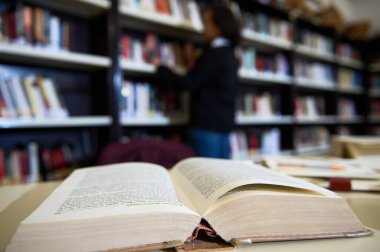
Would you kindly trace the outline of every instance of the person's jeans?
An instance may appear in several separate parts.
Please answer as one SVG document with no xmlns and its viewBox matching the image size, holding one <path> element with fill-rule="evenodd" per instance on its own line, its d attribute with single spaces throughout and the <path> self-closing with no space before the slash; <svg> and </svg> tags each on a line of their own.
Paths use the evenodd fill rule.
<svg viewBox="0 0 380 252">
<path fill-rule="evenodd" d="M 199 129 L 189 129 L 189 140 L 190 144 L 198 156 L 204 157 L 219 158 L 224 158 L 226 159 L 230 157 L 229 137 L 229 133 L 225 133 L 207 130 Z"/>
</svg>

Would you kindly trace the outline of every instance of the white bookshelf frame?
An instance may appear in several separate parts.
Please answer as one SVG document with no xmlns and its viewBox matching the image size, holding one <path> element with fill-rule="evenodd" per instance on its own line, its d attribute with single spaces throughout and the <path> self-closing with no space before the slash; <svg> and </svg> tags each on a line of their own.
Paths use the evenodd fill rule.
<svg viewBox="0 0 380 252">
<path fill-rule="evenodd" d="M 235 121 L 237 125 L 272 125 L 270 124 L 279 125 L 286 125 L 291 124 L 295 121 L 293 116 L 266 116 L 268 117 L 260 116 L 251 116 L 237 115 Z"/>
<path fill-rule="evenodd" d="M 338 85 L 337 87 L 337 91 L 341 93 L 356 94 L 360 95 L 364 94 L 364 89 L 361 87 L 350 86 L 348 87 Z"/>
<path fill-rule="evenodd" d="M 36 48 L 31 46 L 27 46 L 14 44 L 0 44 L 0 58 L 2 58 L 26 62 L 24 61 L 31 60 L 37 61 L 41 64 L 48 65 L 53 64 L 58 66 L 71 68 L 75 65 L 84 68 L 92 69 L 101 68 L 108 68 L 111 64 L 111 60 L 107 57 L 67 51 L 57 51 L 53 50 Z"/>
<path fill-rule="evenodd" d="M 125 117 L 121 117 L 120 120 L 120 124 L 125 127 L 126 126 L 173 126 L 177 125 L 177 126 L 181 125 L 185 125 L 189 122 L 187 117 L 171 117 L 173 118 L 167 117 L 157 117 L 137 118 L 133 117 L 131 118 Z"/>
<path fill-rule="evenodd" d="M 358 116 L 360 115 L 356 116 L 355 116 L 351 118 L 347 118 L 339 116 L 337 116 L 337 119 L 338 123 L 345 124 L 359 124 L 364 122 L 363 116 Z"/>
<path fill-rule="evenodd" d="M 334 63 L 335 61 L 335 55 L 333 54 L 322 52 L 318 50 L 312 48 L 301 44 L 295 44 L 294 48 L 296 53 L 306 56 L 312 57 L 320 60 L 327 61 L 331 63 Z"/>
<path fill-rule="evenodd" d="M 341 66 L 353 68 L 359 70 L 361 70 L 364 66 L 364 65 L 361 61 L 347 58 L 345 57 L 337 56 L 336 59 L 337 63 Z"/>
<path fill-rule="evenodd" d="M 20 118 L 18 119 L 10 119 L 4 118 L 0 119 L 0 128 L 5 129 L 31 128 L 49 128 L 66 127 L 64 128 L 73 127 L 98 127 L 107 126 L 111 125 L 112 121 L 111 116 L 74 116 L 76 117 L 60 118 L 49 118 L 37 119 L 39 118 L 25 119 Z"/>
<path fill-rule="evenodd" d="M 330 91 L 336 91 L 337 89 L 335 83 L 325 82 L 317 81 L 310 79 L 299 77 L 295 77 L 294 80 L 296 86 L 307 88 L 323 90 Z"/>
<path fill-rule="evenodd" d="M 337 116 L 327 115 L 323 116 L 314 116 L 316 117 L 307 116 L 299 117 L 295 116 L 295 122 L 298 124 L 309 124 L 320 125 L 331 124 L 335 124 L 337 121 Z"/>
<path fill-rule="evenodd" d="M 242 32 L 242 36 L 245 41 L 250 42 L 258 43 L 282 49 L 290 50 L 292 47 L 293 43 L 284 39 L 283 39 L 266 34 L 257 33 L 257 32 L 247 29 L 243 29 Z"/>
<path fill-rule="evenodd" d="M 238 70 L 238 75 L 241 80 L 252 81 L 258 81 L 274 83 L 281 84 L 290 85 L 292 82 L 292 77 L 277 74 L 261 72 L 248 70 L 242 68 Z"/>
</svg>

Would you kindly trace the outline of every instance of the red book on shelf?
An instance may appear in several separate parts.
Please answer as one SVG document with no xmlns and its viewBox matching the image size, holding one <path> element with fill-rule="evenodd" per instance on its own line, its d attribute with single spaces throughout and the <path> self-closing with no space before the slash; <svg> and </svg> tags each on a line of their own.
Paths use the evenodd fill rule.
<svg viewBox="0 0 380 252">
<path fill-rule="evenodd" d="M 131 44 L 130 37 L 128 35 L 124 34 L 122 36 L 121 42 L 121 46 L 122 56 L 124 60 L 129 60 L 131 57 Z"/>
<path fill-rule="evenodd" d="M 17 33 L 16 20 L 16 16 L 14 12 L 10 13 L 8 13 L 8 15 L 9 37 L 10 40 L 16 40 L 17 38 Z"/>
<path fill-rule="evenodd" d="M 65 50 L 69 50 L 70 48 L 70 26 L 68 22 L 64 22 L 62 26 L 63 31 L 63 35 L 62 39 L 63 43 L 63 47 Z"/>
<path fill-rule="evenodd" d="M 166 14 L 170 15 L 170 11 L 169 2 L 168 0 L 155 0 L 156 8 L 157 12 L 164 14 Z"/>
<path fill-rule="evenodd" d="M 26 150 L 19 150 L 17 151 L 19 160 L 20 167 L 21 179 L 23 183 L 26 183 L 29 175 L 29 170 L 28 155 Z"/>
<path fill-rule="evenodd" d="M 23 9 L 23 21 L 25 40 L 26 38 L 27 43 L 32 44 L 33 42 L 33 21 L 32 12 L 32 8 L 28 6 L 24 6 Z"/>
</svg>

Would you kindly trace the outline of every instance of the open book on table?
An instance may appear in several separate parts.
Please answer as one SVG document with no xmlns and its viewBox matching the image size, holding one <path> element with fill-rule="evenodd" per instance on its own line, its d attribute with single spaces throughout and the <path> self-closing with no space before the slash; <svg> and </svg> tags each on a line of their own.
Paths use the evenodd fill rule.
<svg viewBox="0 0 380 252">
<path fill-rule="evenodd" d="M 191 158 L 178 163 L 170 172 L 157 165 L 146 163 L 127 163 L 81 169 L 75 171 L 28 217 L 21 223 L 7 248 L 8 251 L 97 251 L 127 248 L 135 250 L 154 249 L 182 245 L 189 238 L 202 219 L 206 220 L 222 239 L 235 245 L 270 241 L 362 236 L 372 234 L 360 222 L 345 201 L 332 192 L 303 181 L 273 172 L 257 165 L 236 161 L 200 158 Z"/>
</svg>

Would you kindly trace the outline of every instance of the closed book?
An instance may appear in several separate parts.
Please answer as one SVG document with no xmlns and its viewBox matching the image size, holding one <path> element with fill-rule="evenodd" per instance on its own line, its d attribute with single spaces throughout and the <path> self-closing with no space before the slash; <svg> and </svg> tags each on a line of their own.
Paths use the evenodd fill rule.
<svg viewBox="0 0 380 252">
<path fill-rule="evenodd" d="M 49 36 L 50 46 L 52 50 L 59 50 L 60 48 L 60 42 L 61 38 L 60 29 L 60 21 L 58 17 L 56 16 L 51 15 L 49 19 L 49 32 L 50 30 Z"/>
<path fill-rule="evenodd" d="M 43 78 L 40 84 L 40 88 L 44 94 L 45 100 L 46 98 L 48 105 L 49 103 L 49 114 L 51 117 L 62 118 L 66 118 L 69 116 L 69 112 L 67 108 L 65 106 L 62 99 L 61 98 L 54 81 L 52 79 L 48 78 Z"/>
<path fill-rule="evenodd" d="M 34 117 L 39 118 L 44 118 L 45 116 L 45 107 L 42 96 L 40 92 L 39 88 L 36 82 L 36 78 L 33 76 L 28 76 L 24 78 L 24 85 L 27 96 L 28 97 L 32 112 Z"/>
<path fill-rule="evenodd" d="M 27 6 L 23 6 L 23 22 L 25 39 L 28 44 L 32 44 L 33 42 L 33 11 L 31 7 Z"/>
<path fill-rule="evenodd" d="M 8 162 L 9 168 L 9 177 L 12 184 L 18 184 L 22 182 L 22 175 L 20 159 L 20 154 L 18 150 L 13 150 L 10 152 L 9 159 L 9 164 Z"/>
<path fill-rule="evenodd" d="M 39 175 L 40 171 L 39 170 L 40 164 L 39 151 L 38 144 L 35 142 L 31 142 L 27 144 L 28 163 L 29 171 L 27 179 L 28 184 L 29 183 L 35 183 L 39 181 Z"/>
<path fill-rule="evenodd" d="M 203 24 L 201 18 L 200 11 L 197 4 L 194 0 L 189 0 L 188 2 L 188 6 L 190 18 L 191 23 L 192 27 L 198 30 L 202 30 L 203 28 Z"/>
<path fill-rule="evenodd" d="M 7 83 L 9 82 L 9 79 L 7 79 L 2 76 L 0 76 L 0 87 L 3 99 L 5 104 L 7 115 L 12 118 L 16 118 L 17 117 L 16 108 L 16 104 L 14 103 L 14 99 L 12 96 L 11 92 Z"/>
<path fill-rule="evenodd" d="M 25 118 L 30 118 L 32 115 L 27 98 L 27 97 L 22 84 L 22 80 L 18 76 L 14 76 L 16 77 L 11 78 L 10 89 L 14 92 L 12 92 L 16 102 L 16 106 L 18 117 Z"/>
<path fill-rule="evenodd" d="M 170 15 L 170 10 L 169 1 L 167 0 L 155 0 L 156 9 L 158 13 L 169 15 Z"/>
</svg>

